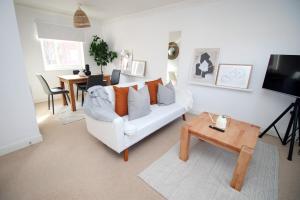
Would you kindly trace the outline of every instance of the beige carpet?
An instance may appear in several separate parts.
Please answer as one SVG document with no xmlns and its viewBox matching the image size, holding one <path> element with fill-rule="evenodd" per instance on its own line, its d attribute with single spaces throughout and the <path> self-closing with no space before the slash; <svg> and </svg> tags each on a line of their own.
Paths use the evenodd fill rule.
<svg viewBox="0 0 300 200">
<path fill-rule="evenodd" d="M 193 138 L 192 144 L 190 148 L 189 159 L 185 162 L 178 159 L 179 143 L 173 146 L 169 151 L 143 171 L 139 175 L 146 183 L 161 194 L 167 199 L 174 200 L 192 199 L 195 200 L 222 200 L 226 199 L 235 200 L 278 200 L 278 164 L 279 159 L 277 146 L 258 141 L 253 157 L 249 166 L 248 172 L 241 191 L 239 192 L 230 187 L 230 183 L 238 155 L 221 149 L 205 142 Z"/>
<path fill-rule="evenodd" d="M 127 163 L 122 161 L 122 156 L 117 154 L 87 133 L 84 120 L 77 121 L 66 125 L 64 125 L 53 118 L 47 108 L 47 103 L 36 105 L 39 124 L 44 141 L 40 143 L 19 151 L 0 157 L 0 200 L 40 200 L 55 199 L 59 200 L 80 199 L 88 200 L 99 199 L 164 199 L 159 194 L 141 180 L 137 175 L 141 172 L 170 149 L 179 139 L 179 131 L 183 121 L 179 119 L 139 143 L 129 150 L 129 160 Z M 286 160 L 287 152 L 287 147 L 281 146 L 276 138 L 265 136 L 262 141 L 278 145 L 279 152 L 279 199 L 289 200 L 298 199 L 300 192 L 299 188 L 300 184 L 300 156 L 297 155 L 298 147 L 295 148 L 294 161 L 290 162 Z M 189 114 L 186 119 L 193 118 Z"/>
</svg>

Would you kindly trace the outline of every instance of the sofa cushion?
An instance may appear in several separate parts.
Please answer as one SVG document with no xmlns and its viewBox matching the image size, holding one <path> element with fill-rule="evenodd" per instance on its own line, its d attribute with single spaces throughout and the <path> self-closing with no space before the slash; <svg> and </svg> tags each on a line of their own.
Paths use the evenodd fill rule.
<svg viewBox="0 0 300 200">
<path fill-rule="evenodd" d="M 128 95 L 129 87 L 119 87 L 113 86 L 115 94 L 115 112 L 120 116 L 124 116 L 128 114 Z M 137 85 L 133 85 L 135 86 L 131 86 L 135 89 L 137 89 Z"/>
<path fill-rule="evenodd" d="M 173 103 L 175 103 L 175 90 L 174 85 L 173 87 L 171 80 L 167 85 L 163 86 L 162 84 L 159 84 L 158 91 L 157 100 L 159 105 L 169 105 Z"/>
<path fill-rule="evenodd" d="M 143 117 L 135 119 L 135 120 L 128 121 L 128 116 L 124 116 L 123 118 L 124 122 L 124 131 L 126 135 L 130 136 L 137 135 L 141 135 L 153 132 L 165 125 L 171 121 L 185 113 L 185 110 L 183 106 L 176 103 L 173 104 L 165 106 L 151 105 L 151 113 Z"/>
<path fill-rule="evenodd" d="M 115 94 L 113 86 L 106 86 L 104 87 L 107 93 L 108 93 L 109 99 L 112 103 L 113 108 L 115 108 Z M 144 81 L 138 81 L 138 82 L 122 83 L 121 83 L 117 85 L 114 86 L 121 87 L 127 87 L 137 85 L 138 87 L 138 89 L 140 89 L 145 85 Z"/>
<path fill-rule="evenodd" d="M 142 89 L 136 91 L 136 90 L 131 87 L 129 88 L 128 99 L 128 119 L 131 120 L 138 119 L 136 118 L 142 117 L 149 114 L 151 112 L 150 107 L 150 98 L 147 85 L 146 87 L 145 85 Z"/>
<path fill-rule="evenodd" d="M 163 84 L 161 78 L 159 78 L 159 79 L 151 81 L 145 82 L 145 83 L 148 87 L 149 92 L 150 96 L 150 103 L 151 105 L 156 104 L 157 104 L 157 98 L 158 86 L 159 82 L 161 84 Z"/>
</svg>

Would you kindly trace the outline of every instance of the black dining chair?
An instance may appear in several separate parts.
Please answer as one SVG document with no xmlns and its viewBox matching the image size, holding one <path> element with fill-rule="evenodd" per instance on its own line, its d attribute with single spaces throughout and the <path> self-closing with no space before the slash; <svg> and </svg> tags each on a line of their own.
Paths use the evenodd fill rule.
<svg viewBox="0 0 300 200">
<path fill-rule="evenodd" d="M 79 92 L 79 87 L 84 87 L 86 84 L 86 82 L 82 83 L 75 83 L 76 87 L 76 100 L 78 100 Z M 78 75 L 80 71 L 81 70 L 73 70 L 73 75 Z"/>
<path fill-rule="evenodd" d="M 90 75 L 87 80 L 87 83 L 84 85 L 79 85 L 78 89 L 82 91 L 82 100 L 81 104 L 83 107 L 84 99 L 84 92 L 88 92 L 87 91 L 89 88 L 97 85 L 106 86 L 106 82 L 103 79 L 103 74 L 99 74 L 101 75 Z"/>
<path fill-rule="evenodd" d="M 47 82 L 44 77 L 40 74 L 36 74 L 36 75 L 40 82 L 44 91 L 48 96 L 48 110 L 50 110 L 50 97 L 51 95 L 52 107 L 52 112 L 54 115 L 54 103 L 53 96 L 59 94 L 63 94 L 64 96 L 65 94 L 66 100 L 67 98 L 70 103 L 70 99 L 68 95 L 69 91 L 64 89 L 65 88 L 59 87 L 50 88 Z M 68 106 L 68 103 L 67 104 Z"/>
<path fill-rule="evenodd" d="M 116 70 L 115 68 L 112 72 L 111 79 L 111 85 L 115 85 L 119 84 L 120 78 L 120 76 L 121 70 Z"/>
</svg>

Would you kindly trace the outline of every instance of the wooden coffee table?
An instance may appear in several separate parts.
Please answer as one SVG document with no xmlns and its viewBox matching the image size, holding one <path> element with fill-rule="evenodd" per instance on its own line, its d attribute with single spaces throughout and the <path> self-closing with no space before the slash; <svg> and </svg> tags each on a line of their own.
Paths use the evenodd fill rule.
<svg viewBox="0 0 300 200">
<path fill-rule="evenodd" d="M 248 166 L 251 160 L 258 137 L 260 128 L 258 126 L 232 119 L 229 120 L 228 125 L 225 132 L 220 132 L 216 130 L 209 128 L 212 123 L 210 118 L 207 112 L 204 112 L 191 121 L 187 122 L 182 128 L 181 136 L 180 141 L 180 159 L 184 161 L 188 160 L 190 137 L 192 135 L 204 141 L 221 148 L 229 151 L 239 153 L 239 156 L 237 162 L 230 185 L 236 190 L 240 191 L 243 184 L 244 179 L 246 175 Z"/>
</svg>

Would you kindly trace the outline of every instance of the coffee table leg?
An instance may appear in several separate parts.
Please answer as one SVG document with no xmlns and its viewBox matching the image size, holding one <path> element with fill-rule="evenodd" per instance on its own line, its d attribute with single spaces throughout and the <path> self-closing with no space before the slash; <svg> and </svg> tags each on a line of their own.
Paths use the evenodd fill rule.
<svg viewBox="0 0 300 200">
<path fill-rule="evenodd" d="M 181 160 L 186 161 L 188 160 L 189 152 L 190 136 L 190 134 L 188 130 L 189 127 L 187 126 L 183 126 L 181 131 L 180 146 L 180 156 L 179 156 Z"/>
<path fill-rule="evenodd" d="M 231 187 L 239 191 L 241 190 L 244 180 L 245 177 L 247 173 L 248 166 L 250 162 L 254 151 L 250 148 L 246 146 L 243 146 L 239 155 L 236 166 L 234 171 L 232 180 L 231 181 Z"/>
</svg>

